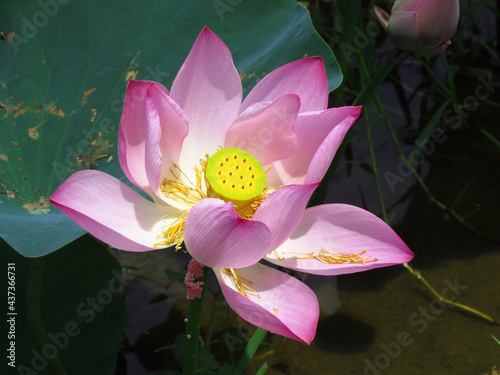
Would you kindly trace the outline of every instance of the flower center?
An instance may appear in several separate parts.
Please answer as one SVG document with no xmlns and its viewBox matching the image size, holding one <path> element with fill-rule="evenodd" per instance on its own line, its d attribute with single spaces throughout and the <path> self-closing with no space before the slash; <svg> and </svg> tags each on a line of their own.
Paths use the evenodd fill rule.
<svg viewBox="0 0 500 375">
<path fill-rule="evenodd" d="M 249 153 L 235 148 L 220 149 L 208 159 L 206 169 L 206 179 L 215 195 L 226 201 L 249 201 L 263 193 L 266 182 L 266 176 L 263 168 L 259 161 Z"/>
<path fill-rule="evenodd" d="M 193 183 L 176 163 L 170 171 L 173 179 L 164 179 L 159 189 L 166 197 L 173 200 L 183 206 L 178 211 L 165 215 L 165 219 L 172 215 L 179 216 L 164 229 L 158 237 L 159 241 L 154 247 L 165 247 L 175 245 L 177 251 L 181 249 L 184 238 L 185 221 L 191 207 L 205 198 L 219 198 L 232 203 L 237 213 L 244 219 L 251 220 L 257 209 L 262 203 L 277 187 L 266 187 L 266 176 L 262 166 L 257 159 L 247 152 L 233 148 L 231 149 L 221 149 L 211 156 L 206 155 L 206 160 L 200 160 L 200 165 L 194 167 L 196 179 Z"/>
</svg>

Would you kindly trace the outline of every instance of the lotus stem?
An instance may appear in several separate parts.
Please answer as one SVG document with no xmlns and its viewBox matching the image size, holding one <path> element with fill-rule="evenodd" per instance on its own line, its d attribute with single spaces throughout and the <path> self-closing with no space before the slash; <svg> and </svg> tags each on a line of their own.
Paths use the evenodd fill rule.
<svg viewBox="0 0 500 375">
<path fill-rule="evenodd" d="M 189 310 L 186 325 L 185 347 L 183 367 L 183 375 L 194 375 L 197 369 L 197 365 L 199 342 L 199 334 L 203 308 L 205 287 L 203 287 L 200 298 L 195 298 L 190 301 Z M 203 267 L 203 276 L 198 279 L 205 284 L 208 273 L 208 267 Z"/>
</svg>

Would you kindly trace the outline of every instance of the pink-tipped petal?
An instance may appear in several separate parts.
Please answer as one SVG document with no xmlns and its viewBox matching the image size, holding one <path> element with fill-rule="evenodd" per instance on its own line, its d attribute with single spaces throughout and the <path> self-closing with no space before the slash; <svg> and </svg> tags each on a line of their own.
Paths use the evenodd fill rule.
<svg viewBox="0 0 500 375">
<path fill-rule="evenodd" d="M 242 219 L 234 210 L 232 203 L 213 198 L 207 198 L 199 202 L 192 207 L 186 219 L 184 234 L 185 245 L 188 251 L 197 261 L 210 267 L 223 268 L 235 268 L 246 267 L 259 261 L 268 252 L 271 236 L 270 232 L 266 225 L 258 221 Z"/>
<path fill-rule="evenodd" d="M 273 71 L 263 78 L 251 91 L 245 99 L 242 105 L 240 112 L 242 112 L 252 105 L 262 101 L 274 101 L 283 96 L 289 94 L 295 94 L 299 96 L 301 104 L 300 113 L 309 111 L 326 110 L 328 103 L 328 85 L 326 73 L 323 62 L 322 57 L 311 57 L 289 63 Z"/>
<path fill-rule="evenodd" d="M 326 111 L 324 117 L 329 118 L 333 121 L 338 121 L 332 130 L 328 134 L 315 151 L 310 163 L 304 183 L 312 183 L 321 181 L 328 169 L 334 157 L 346 134 L 361 113 L 361 107 L 343 107 L 341 108 L 336 108 Z M 317 138 L 317 134 L 311 137 L 304 134 L 307 139 L 306 144 L 317 143 L 321 140 Z M 323 121 L 322 125 L 326 124 Z"/>
<path fill-rule="evenodd" d="M 236 148 L 247 151 L 257 158 L 262 165 L 267 165 L 274 161 L 284 159 L 289 157 L 295 153 L 297 146 L 297 138 L 292 129 L 300 107 L 300 101 L 297 95 L 291 94 L 282 97 L 267 106 L 260 108 L 259 103 L 255 105 L 257 107 L 254 112 L 251 107 L 236 120 L 226 133 L 225 144 L 225 148 Z"/>
<path fill-rule="evenodd" d="M 158 205 L 144 198 L 131 188 L 112 176 L 96 170 L 82 170 L 69 177 L 52 195 L 50 199 L 52 203 L 92 235 L 112 246 L 119 249 L 131 251 L 146 251 L 156 249 L 155 244 L 159 242 L 158 237 L 162 229 L 169 223 L 161 218 L 174 211 L 171 207 L 164 205 Z M 176 218 L 170 217 L 171 222 Z"/>
<path fill-rule="evenodd" d="M 190 52 L 173 83 L 171 90 L 171 96 L 182 109 L 189 122 L 189 133 L 184 142 L 181 158 L 181 167 L 190 170 L 207 154 L 212 154 L 223 144 L 226 131 L 238 115 L 242 97 L 241 81 L 232 59 L 231 53 L 224 43 L 212 32 L 206 26 L 199 35 Z"/>
<path fill-rule="evenodd" d="M 374 6 L 374 11 L 378 20 L 385 30 L 387 31 L 390 16 L 386 11 L 381 8 L 377 6 Z"/>
<path fill-rule="evenodd" d="M 297 152 L 290 158 L 274 163 L 270 176 L 270 184 L 290 184 L 313 183 L 321 181 L 332 161 L 338 148 L 342 142 L 345 135 L 360 114 L 362 107 L 339 107 L 320 112 L 312 112 L 299 115 L 294 126 L 294 130 L 298 138 Z"/>
<path fill-rule="evenodd" d="M 118 137 L 118 156 L 121 167 L 128 179 L 135 185 L 154 197 L 155 195 L 149 185 L 145 165 L 145 146 L 147 123 L 145 104 L 146 93 L 149 86 L 154 85 L 161 91 L 168 93 L 167 89 L 162 85 L 158 83 L 150 81 L 138 81 L 130 80 L 127 84 L 123 111 L 120 122 Z"/>
<path fill-rule="evenodd" d="M 315 335 L 319 314 L 319 304 L 313 291 L 303 283 L 291 276 L 272 268 L 258 263 L 250 267 L 235 270 L 236 273 L 248 287 L 252 288 L 255 292 L 247 290 L 248 297 L 239 292 L 231 273 L 223 269 L 214 269 L 226 300 L 231 308 L 244 319 L 257 326 L 265 329 L 273 333 L 288 337 L 309 345 Z"/>
<path fill-rule="evenodd" d="M 344 204 L 328 204 L 308 208 L 297 228 L 290 238 L 275 251 L 267 255 L 265 259 L 280 266 L 308 273 L 324 275 L 335 275 L 351 273 L 408 262 L 413 258 L 413 253 L 393 230 L 383 221 L 371 213 L 360 208 Z M 324 262 L 310 257 L 311 254 L 319 254 L 323 250 L 332 253 L 342 253 L 357 254 L 366 259 L 366 263 L 345 263 L 341 264 Z"/>
<path fill-rule="evenodd" d="M 156 86 L 151 85 L 147 90 L 145 101 L 146 117 L 146 155 L 145 159 L 147 176 L 149 184 L 153 190 L 161 199 L 166 200 L 163 194 L 159 192 L 159 186 L 165 178 L 174 179 L 174 176 L 170 172 L 174 163 L 178 164 L 183 141 L 188 133 L 188 125 L 182 111 L 174 101 L 165 93 Z"/>
<path fill-rule="evenodd" d="M 254 214 L 253 219 L 264 223 L 271 231 L 272 238 L 269 250 L 270 251 L 281 245 L 293 232 L 300 221 L 307 204 L 318 183 L 306 185 L 289 185 L 278 189 L 265 199 Z"/>
</svg>

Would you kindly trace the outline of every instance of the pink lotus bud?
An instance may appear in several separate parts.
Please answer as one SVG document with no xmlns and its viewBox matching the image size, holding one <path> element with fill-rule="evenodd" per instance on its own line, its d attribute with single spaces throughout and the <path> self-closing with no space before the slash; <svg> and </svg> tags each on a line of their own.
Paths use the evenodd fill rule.
<svg viewBox="0 0 500 375">
<path fill-rule="evenodd" d="M 444 51 L 451 43 L 450 39 L 455 32 L 458 24 L 459 16 L 459 0 L 396 0 L 392 8 L 392 14 L 390 15 L 380 8 L 375 5 L 374 10 L 379 21 L 386 30 L 391 41 L 400 49 L 414 52 L 429 57 L 434 56 Z"/>
</svg>

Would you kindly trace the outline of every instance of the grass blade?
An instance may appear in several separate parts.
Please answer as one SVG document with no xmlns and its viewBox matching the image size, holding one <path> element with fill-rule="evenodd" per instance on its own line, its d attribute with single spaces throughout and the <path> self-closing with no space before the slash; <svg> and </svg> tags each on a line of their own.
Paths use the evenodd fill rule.
<svg viewBox="0 0 500 375">
<path fill-rule="evenodd" d="M 426 144 L 442 117 L 444 112 L 449 105 L 449 101 L 446 101 L 434 114 L 420 134 L 415 143 L 415 146 L 410 154 L 415 153 L 419 156 L 424 145 Z"/>
<path fill-rule="evenodd" d="M 248 342 L 242 357 L 238 366 L 238 370 L 243 371 L 253 357 L 258 348 L 261 343 L 267 332 L 267 331 L 259 327 L 258 327 Z"/>
<path fill-rule="evenodd" d="M 395 59 L 391 57 L 386 60 L 382 66 L 378 69 L 376 74 L 372 76 L 368 82 L 354 102 L 353 105 L 361 105 L 366 104 L 371 97 L 375 94 L 378 88 L 390 73 L 395 66 L 406 56 L 402 54 Z"/>
<path fill-rule="evenodd" d="M 499 149 L 500 147 L 500 141 L 493 136 L 492 134 L 487 131 L 483 129 L 481 129 L 481 132 L 494 143 Z"/>
<path fill-rule="evenodd" d="M 261 366 L 256 374 L 257 375 L 264 375 L 266 372 L 268 368 L 268 367 L 267 363 L 263 363 L 262 366 Z"/>
</svg>

